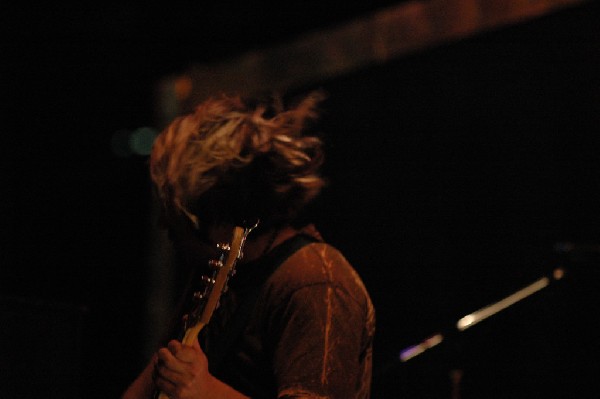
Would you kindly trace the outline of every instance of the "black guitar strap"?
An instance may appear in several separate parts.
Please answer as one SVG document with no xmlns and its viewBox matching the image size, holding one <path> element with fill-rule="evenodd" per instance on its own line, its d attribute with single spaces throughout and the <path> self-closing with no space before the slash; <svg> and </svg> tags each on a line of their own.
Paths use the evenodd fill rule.
<svg viewBox="0 0 600 399">
<path fill-rule="evenodd" d="M 294 253 L 304 246 L 317 241 L 315 238 L 304 234 L 299 234 L 285 241 L 273 249 L 265 258 L 260 261 L 260 267 L 249 271 L 252 273 L 251 282 L 251 288 L 243 293 L 243 300 L 235 311 L 228 325 L 226 330 L 214 344 L 210 351 L 209 362 L 211 370 L 218 370 L 224 360 L 232 349 L 235 343 L 241 335 L 247 324 L 254 308 L 260 292 L 265 282 L 282 263 Z"/>
</svg>

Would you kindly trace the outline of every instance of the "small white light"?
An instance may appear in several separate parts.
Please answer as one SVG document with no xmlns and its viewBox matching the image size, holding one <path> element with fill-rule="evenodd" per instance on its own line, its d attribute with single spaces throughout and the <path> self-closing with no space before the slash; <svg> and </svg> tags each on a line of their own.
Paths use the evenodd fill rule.
<svg viewBox="0 0 600 399">
<path fill-rule="evenodd" d="M 469 327 L 475 321 L 475 317 L 471 314 L 461 318 L 457 323 L 457 328 L 461 331 L 462 331 Z"/>
</svg>

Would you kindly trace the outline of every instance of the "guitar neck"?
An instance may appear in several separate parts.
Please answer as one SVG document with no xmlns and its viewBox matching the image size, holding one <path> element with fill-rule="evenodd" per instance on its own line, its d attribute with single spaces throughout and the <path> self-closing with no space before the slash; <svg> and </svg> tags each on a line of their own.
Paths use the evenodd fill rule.
<svg viewBox="0 0 600 399">
<path fill-rule="evenodd" d="M 185 331 L 185 334 L 181 341 L 184 345 L 192 346 L 194 343 L 194 341 L 198 339 L 199 332 L 204 328 L 205 324 L 206 323 L 199 322 Z"/>
</svg>

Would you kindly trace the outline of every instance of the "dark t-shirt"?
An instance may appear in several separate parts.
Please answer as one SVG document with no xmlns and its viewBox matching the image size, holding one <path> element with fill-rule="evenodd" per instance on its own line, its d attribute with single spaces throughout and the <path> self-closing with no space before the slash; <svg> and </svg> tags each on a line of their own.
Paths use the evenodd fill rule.
<svg viewBox="0 0 600 399">
<path fill-rule="evenodd" d="M 375 326 L 375 312 L 368 294 L 359 276 L 339 251 L 324 242 L 313 242 L 302 247 L 286 259 L 272 273 L 263 262 L 239 265 L 229 285 L 231 289 L 222 297 L 220 306 L 200 335 L 200 341 L 208 357 L 210 370 L 213 375 L 239 391 L 253 398 L 294 398 L 301 397 L 342 399 L 369 398 L 371 381 L 372 345 Z M 231 334 L 240 318 L 240 304 L 251 303 L 246 312 L 246 321 L 238 334 Z"/>
</svg>

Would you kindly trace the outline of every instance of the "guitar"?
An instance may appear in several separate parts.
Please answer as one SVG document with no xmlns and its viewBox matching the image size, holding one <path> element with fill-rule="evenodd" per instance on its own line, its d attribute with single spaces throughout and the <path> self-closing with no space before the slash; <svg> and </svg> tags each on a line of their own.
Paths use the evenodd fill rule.
<svg viewBox="0 0 600 399">
<path fill-rule="evenodd" d="M 243 248 L 248 234 L 258 225 L 258 221 L 253 227 L 234 227 L 231 238 L 230 243 L 216 244 L 219 251 L 219 258 L 208 261 L 211 271 L 211 276 L 202 275 L 203 290 L 194 292 L 192 300 L 193 304 L 191 311 L 183 316 L 183 332 L 182 344 L 191 346 L 198 339 L 198 335 L 201 331 L 209 322 L 222 294 L 226 291 L 229 278 L 235 274 L 235 264 L 243 257 Z M 167 395 L 157 389 L 153 397 L 155 399 L 169 399 Z"/>
</svg>

